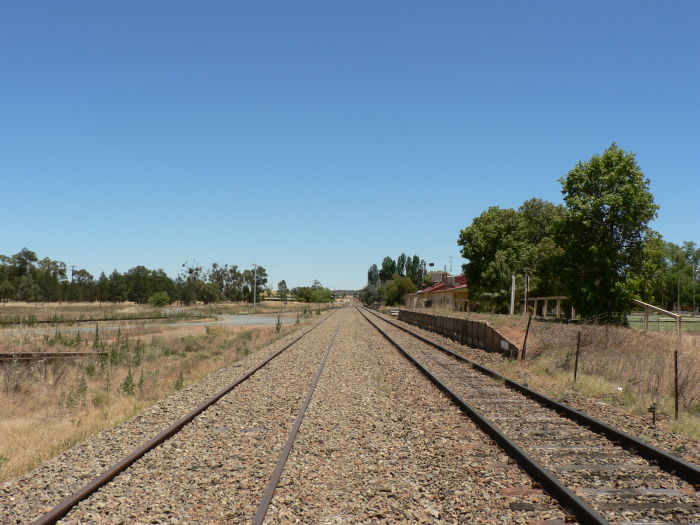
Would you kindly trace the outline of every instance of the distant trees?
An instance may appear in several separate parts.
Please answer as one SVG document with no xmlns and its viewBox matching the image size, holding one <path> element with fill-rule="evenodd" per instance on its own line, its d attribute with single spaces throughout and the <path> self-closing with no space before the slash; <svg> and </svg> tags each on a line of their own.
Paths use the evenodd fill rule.
<svg viewBox="0 0 700 525">
<path fill-rule="evenodd" d="M 675 310 L 679 308 L 678 304 L 685 305 L 685 309 L 700 309 L 700 288 L 697 283 L 700 279 L 700 250 L 695 242 L 686 241 L 679 245 L 669 242 L 659 241 L 653 254 L 657 257 L 657 265 L 659 270 L 652 284 L 651 296 L 649 300 L 666 309 Z"/>
<path fill-rule="evenodd" d="M 379 284 L 380 280 L 379 275 L 379 270 L 376 264 L 374 264 L 369 268 L 368 272 L 367 281 L 369 285 L 375 285 Z"/>
<path fill-rule="evenodd" d="M 310 287 L 296 287 L 291 290 L 291 292 L 295 300 L 302 302 L 317 303 L 330 302 L 335 301 L 331 290 L 323 286 L 318 280 L 314 280 Z"/>
<path fill-rule="evenodd" d="M 210 303 L 222 300 L 252 302 L 254 286 L 259 299 L 267 288 L 267 273 L 264 267 L 258 267 L 255 273 L 251 270 L 240 271 L 236 265 L 220 265 L 214 262 L 209 269 L 185 263 L 179 275 L 174 280 L 161 269 L 152 270 L 140 265 L 122 273 L 115 270 L 107 276 L 103 271 L 97 280 L 87 270 L 73 267 L 70 273 L 65 263 L 47 258 L 39 259 L 34 251 L 24 248 L 18 253 L 11 256 L 0 255 L 0 301 L 16 300 L 29 301 L 90 301 L 113 302 L 132 301 L 143 304 L 151 302 L 155 294 L 160 304 L 166 296 L 169 302 L 174 301 L 191 304 L 196 301 Z"/>
<path fill-rule="evenodd" d="M 167 292 L 162 291 L 160 292 L 156 292 L 149 297 L 148 302 L 150 304 L 157 307 L 162 307 L 170 304 L 170 298 Z"/>
<path fill-rule="evenodd" d="M 400 277 L 400 276 L 387 282 L 384 294 L 384 299 L 386 304 L 391 306 L 403 303 L 405 295 L 415 292 L 417 288 L 415 283 L 409 277 Z"/>
<path fill-rule="evenodd" d="M 279 297 L 281 301 L 286 302 L 288 298 L 289 294 L 289 290 L 288 288 L 285 280 L 281 280 L 278 284 L 278 291 Z"/>
<path fill-rule="evenodd" d="M 391 305 L 401 303 L 406 294 L 414 292 L 421 284 L 426 274 L 426 262 L 417 255 L 410 257 L 402 252 L 395 261 L 389 255 L 382 260 L 381 270 L 376 264 L 371 265 L 367 273 L 367 285 L 359 293 L 360 299 L 366 304 L 384 302 Z"/>
</svg>

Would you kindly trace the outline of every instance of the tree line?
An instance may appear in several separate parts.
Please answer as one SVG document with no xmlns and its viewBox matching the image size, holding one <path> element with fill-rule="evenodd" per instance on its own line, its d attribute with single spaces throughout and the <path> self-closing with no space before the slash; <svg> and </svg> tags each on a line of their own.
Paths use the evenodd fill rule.
<svg viewBox="0 0 700 525">
<path fill-rule="evenodd" d="M 384 257 L 381 264 L 381 268 L 374 264 L 367 271 L 367 286 L 360 291 L 359 296 L 364 303 L 369 304 L 380 302 L 384 302 L 389 305 L 399 304 L 406 294 L 415 292 L 422 283 L 426 277 L 426 262 L 417 255 L 410 257 L 402 252 L 395 260 L 388 256 Z"/>
<path fill-rule="evenodd" d="M 694 242 L 685 242 L 680 246 L 663 240 L 661 235 L 648 226 L 657 215 L 658 207 L 649 188 L 649 181 L 638 166 L 633 153 L 625 152 L 614 143 L 601 155 L 595 155 L 587 162 L 580 162 L 564 177 L 560 178 L 564 206 L 534 198 L 526 201 L 517 209 L 489 207 L 460 232 L 457 243 L 468 262 L 462 268 L 469 282 L 470 300 L 485 309 L 498 312 L 507 312 L 512 274 L 519 275 L 521 284 L 525 275 L 529 277 L 530 296 L 567 295 L 580 315 L 587 316 L 618 314 L 608 318 L 614 322 L 624 322 L 624 313 L 630 310 L 630 299 L 640 299 L 672 310 L 677 302 L 693 304 L 700 252 Z"/>
<path fill-rule="evenodd" d="M 287 288 L 286 281 L 283 280 L 278 283 L 278 295 L 282 301 L 287 301 L 289 297 L 299 302 L 318 303 L 333 302 L 335 299 L 333 292 L 328 288 L 323 286 L 318 280 L 314 280 L 311 286 L 307 287 L 295 287 L 290 290 Z"/>
<path fill-rule="evenodd" d="M 64 262 L 53 260 L 47 257 L 40 259 L 34 251 L 24 248 L 18 253 L 10 256 L 0 255 L 0 301 L 15 300 L 33 302 L 41 301 L 48 302 L 60 301 L 109 302 L 131 301 L 142 304 L 150 302 L 161 305 L 177 302 L 188 305 L 197 302 L 211 303 L 224 300 L 253 302 L 254 291 L 258 298 L 267 290 L 267 273 L 264 267 L 258 266 L 256 271 L 249 269 L 241 270 L 235 265 L 213 263 L 207 268 L 185 263 L 176 278 L 169 277 L 162 269 L 152 270 L 142 266 L 136 266 L 123 273 L 114 270 L 108 277 L 103 271 L 96 280 L 87 270 L 67 266 Z"/>
</svg>

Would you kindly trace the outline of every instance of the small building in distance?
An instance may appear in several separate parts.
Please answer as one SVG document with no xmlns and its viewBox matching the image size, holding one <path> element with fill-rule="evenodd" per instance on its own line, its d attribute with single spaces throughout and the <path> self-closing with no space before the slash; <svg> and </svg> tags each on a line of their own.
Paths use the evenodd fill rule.
<svg viewBox="0 0 700 525">
<path fill-rule="evenodd" d="M 408 308 L 435 308 L 450 309 L 460 311 L 468 311 L 468 298 L 467 281 L 465 275 L 458 275 L 454 276 L 440 272 L 436 272 L 433 276 L 433 283 L 429 286 L 405 297 L 405 306 Z"/>
</svg>

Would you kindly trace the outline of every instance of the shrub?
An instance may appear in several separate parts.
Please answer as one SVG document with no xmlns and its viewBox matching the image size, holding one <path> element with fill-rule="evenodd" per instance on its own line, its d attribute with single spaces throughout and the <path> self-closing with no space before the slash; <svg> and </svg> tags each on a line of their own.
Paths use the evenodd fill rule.
<svg viewBox="0 0 700 525">
<path fill-rule="evenodd" d="M 151 295 L 148 300 L 148 303 L 154 306 L 161 307 L 170 304 L 170 298 L 167 292 L 163 291 L 159 291 L 161 292 L 156 292 Z"/>
</svg>

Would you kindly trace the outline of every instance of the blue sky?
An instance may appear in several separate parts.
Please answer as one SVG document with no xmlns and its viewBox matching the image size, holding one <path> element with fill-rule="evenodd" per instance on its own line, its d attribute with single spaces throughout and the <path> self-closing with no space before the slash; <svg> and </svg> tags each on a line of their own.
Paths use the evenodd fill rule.
<svg viewBox="0 0 700 525">
<path fill-rule="evenodd" d="M 315 278 L 331 288 L 359 288 L 365 284 L 367 268 L 387 255 L 418 254 L 432 263 L 460 267 L 457 234 L 488 206 L 515 207 L 534 196 L 561 203 L 559 177 L 616 141 L 625 150 L 634 151 L 661 209 L 653 225 L 669 241 L 700 240 L 698 197 L 700 154 L 700 3 L 695 1 L 538 2 L 365 2 L 3 1 L 0 12 L 0 253 L 11 255 L 24 247 L 98 274 L 141 264 L 176 274 L 184 261 L 265 265 L 273 284 L 284 278 L 290 286 L 309 284 Z"/>
</svg>

